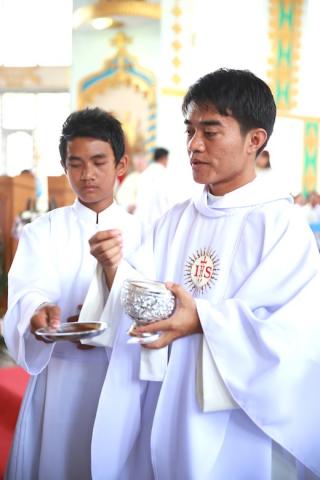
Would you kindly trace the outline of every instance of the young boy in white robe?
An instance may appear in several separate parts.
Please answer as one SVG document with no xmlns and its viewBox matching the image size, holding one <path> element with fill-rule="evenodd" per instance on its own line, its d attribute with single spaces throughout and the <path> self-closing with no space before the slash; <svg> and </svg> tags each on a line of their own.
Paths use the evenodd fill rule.
<svg viewBox="0 0 320 480">
<path fill-rule="evenodd" d="M 72 480 L 91 479 L 91 440 L 93 424 L 104 378 L 108 367 L 110 352 L 104 348 L 81 347 L 80 343 L 65 342 L 45 343 L 34 336 L 36 329 L 47 326 L 57 327 L 59 323 L 77 319 L 98 261 L 103 268 L 105 261 L 102 243 L 112 249 L 113 239 L 108 240 L 109 230 L 117 237 L 122 232 L 124 256 L 133 251 L 141 241 L 139 222 L 113 201 L 114 184 L 119 175 L 123 175 L 127 166 L 124 133 L 118 120 L 108 113 L 98 108 L 91 108 L 72 113 L 63 124 L 59 147 L 62 165 L 77 199 L 73 205 L 56 209 L 42 216 L 24 228 L 9 275 L 9 289 L 8 310 L 4 319 L 4 337 L 10 354 L 31 376 L 21 408 L 6 476 L 7 480 Z"/>
<path fill-rule="evenodd" d="M 183 104 L 187 148 L 194 180 L 205 186 L 202 195 L 175 206 L 158 221 L 150 238 L 128 262 L 119 260 L 120 247 L 104 251 L 111 265 L 117 270 L 109 298 L 100 317 L 112 319 L 114 333 L 104 341 L 113 345 L 112 358 L 101 395 L 93 432 L 92 473 L 94 479 L 225 480 L 275 480 L 312 479 L 320 477 L 320 414 L 319 393 L 320 371 L 320 323 L 319 319 L 320 261 L 314 238 L 304 218 L 297 213 L 290 195 L 256 178 L 255 159 L 265 147 L 274 127 L 276 108 L 272 94 L 267 84 L 248 71 L 221 69 L 200 78 L 187 92 Z M 138 275 L 138 271 L 152 279 L 162 281 L 177 297 L 177 307 L 171 318 L 134 329 L 137 335 L 161 331 L 160 338 L 146 345 L 127 345 L 128 331 L 132 321 L 123 311 L 118 300 L 123 280 Z"/>
</svg>

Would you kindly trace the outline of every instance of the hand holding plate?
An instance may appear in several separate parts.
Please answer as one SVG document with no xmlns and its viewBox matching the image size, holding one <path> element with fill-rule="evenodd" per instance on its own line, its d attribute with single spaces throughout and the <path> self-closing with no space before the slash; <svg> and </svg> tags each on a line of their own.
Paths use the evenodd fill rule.
<svg viewBox="0 0 320 480">
<path fill-rule="evenodd" d="M 34 335 L 37 329 L 44 328 L 49 328 L 54 330 L 60 325 L 61 317 L 61 311 L 59 306 L 55 304 L 49 303 L 43 303 L 36 309 L 30 321 L 30 330 Z M 42 339 L 40 340 L 47 341 Z M 35 337 L 39 339 L 41 338 Z"/>
</svg>

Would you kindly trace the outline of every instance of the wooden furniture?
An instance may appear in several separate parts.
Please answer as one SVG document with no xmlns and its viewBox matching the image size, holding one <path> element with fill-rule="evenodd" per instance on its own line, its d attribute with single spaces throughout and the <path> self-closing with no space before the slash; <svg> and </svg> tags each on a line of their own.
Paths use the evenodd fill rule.
<svg viewBox="0 0 320 480">
<path fill-rule="evenodd" d="M 72 204 L 75 200 L 75 196 L 73 192 L 65 175 L 55 176 L 48 177 L 48 195 L 49 205 L 54 204 L 56 208 Z"/>
<path fill-rule="evenodd" d="M 17 240 L 12 237 L 12 230 L 15 219 L 21 212 L 25 210 L 29 201 L 34 202 L 35 196 L 35 179 L 33 175 L 29 173 L 24 173 L 14 177 L 4 176 L 0 176 L 0 228 L 4 245 L 4 269 L 7 274 L 10 268 L 17 246 Z M 0 299 L 0 311 L 6 308 L 6 291 Z"/>
<path fill-rule="evenodd" d="M 4 271 L 8 274 L 17 246 L 17 240 L 13 238 L 12 231 L 15 219 L 22 211 L 26 210 L 28 203 L 34 204 L 36 192 L 36 184 L 34 176 L 29 173 L 24 173 L 14 177 L 4 176 L 0 176 L 0 230 L 4 245 Z M 48 196 L 49 200 L 54 200 L 56 207 L 59 207 L 72 204 L 75 198 L 75 196 L 70 187 L 66 176 L 48 177 Z M 0 298 L 0 316 L 6 308 L 6 301 L 7 291 Z"/>
<path fill-rule="evenodd" d="M 35 201 L 35 177 L 31 174 L 25 173 L 14 177 L 4 176 L 0 176 L 0 227 L 4 238 L 5 256 L 5 271 L 8 272 L 16 250 L 17 242 L 12 235 L 12 230 L 15 218 L 23 211 L 27 208 L 28 200 Z"/>
</svg>

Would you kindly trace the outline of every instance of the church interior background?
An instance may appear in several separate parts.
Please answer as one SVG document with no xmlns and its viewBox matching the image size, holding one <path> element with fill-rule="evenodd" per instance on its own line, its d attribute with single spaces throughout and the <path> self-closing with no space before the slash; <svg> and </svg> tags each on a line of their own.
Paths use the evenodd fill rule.
<svg viewBox="0 0 320 480">
<path fill-rule="evenodd" d="M 150 157 L 155 146 L 163 146 L 170 151 L 169 171 L 177 202 L 188 196 L 196 187 L 192 181 L 186 150 L 181 104 L 186 89 L 200 76 L 221 67 L 249 69 L 269 83 L 276 99 L 278 114 L 274 132 L 268 146 L 273 170 L 287 189 L 294 194 L 320 190 L 319 165 L 320 81 L 320 60 L 316 50 L 320 40 L 320 0 L 172 0 L 99 0 L 95 1 L 81 0 L 0 0 L 0 228 L 2 236 L 2 273 L 6 275 L 17 243 L 12 237 L 13 218 L 26 207 L 26 199 L 40 211 L 45 211 L 53 195 L 58 206 L 72 200 L 72 195 L 65 181 L 60 163 L 58 148 L 59 133 L 64 119 L 74 109 L 96 105 L 113 112 L 122 121 L 127 137 L 129 156 L 142 150 Z M 32 171 L 35 177 L 19 174 L 24 170 Z"/>
</svg>

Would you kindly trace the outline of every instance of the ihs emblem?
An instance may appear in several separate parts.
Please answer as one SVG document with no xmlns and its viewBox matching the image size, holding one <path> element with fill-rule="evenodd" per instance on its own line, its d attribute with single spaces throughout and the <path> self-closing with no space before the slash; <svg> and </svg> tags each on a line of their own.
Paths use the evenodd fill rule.
<svg viewBox="0 0 320 480">
<path fill-rule="evenodd" d="M 217 279 L 219 261 L 214 251 L 210 247 L 198 250 L 190 257 L 189 257 L 185 265 L 184 282 L 188 289 L 195 294 L 203 294 L 206 290 L 211 288 Z"/>
</svg>

